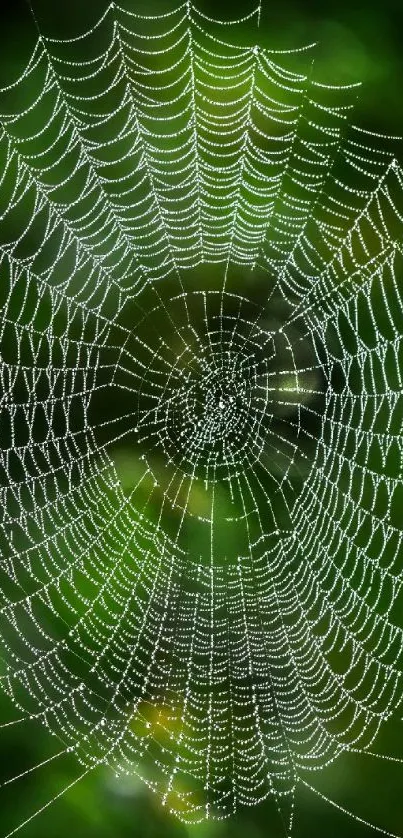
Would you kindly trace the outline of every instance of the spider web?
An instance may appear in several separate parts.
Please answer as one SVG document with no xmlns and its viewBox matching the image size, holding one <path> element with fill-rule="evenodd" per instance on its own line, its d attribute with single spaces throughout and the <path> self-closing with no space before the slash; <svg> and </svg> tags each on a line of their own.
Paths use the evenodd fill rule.
<svg viewBox="0 0 403 838">
<path fill-rule="evenodd" d="M 58 740 L 57 752 L 43 763 L 73 753 L 85 772 L 111 765 L 117 774 L 137 774 L 184 822 L 227 817 L 270 796 L 275 801 L 284 835 L 292 833 L 294 789 L 345 751 L 369 752 L 382 723 L 402 709 L 402 630 L 399 623 L 402 601 L 402 294 L 402 171 L 395 157 L 393 138 L 378 138 L 347 123 L 356 88 L 324 85 L 313 78 L 310 49 L 278 53 L 242 43 L 241 28 L 260 18 L 260 7 L 237 23 L 217 23 L 188 2 L 160 16 L 146 17 L 113 2 L 90 32 L 65 41 L 40 35 L 22 78 L 1 91 L 1 400 L 2 684 L 18 710 L 17 724 L 41 722 Z"/>
</svg>

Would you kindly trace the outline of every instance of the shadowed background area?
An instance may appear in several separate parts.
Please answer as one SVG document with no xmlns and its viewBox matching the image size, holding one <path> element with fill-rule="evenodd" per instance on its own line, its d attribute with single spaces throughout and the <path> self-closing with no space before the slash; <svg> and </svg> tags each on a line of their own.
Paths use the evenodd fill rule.
<svg viewBox="0 0 403 838">
<path fill-rule="evenodd" d="M 259 34 L 252 19 L 250 26 L 250 39 L 272 49 L 292 49 L 317 41 L 315 52 L 315 76 L 330 85 L 362 81 L 363 87 L 354 93 L 357 97 L 356 110 L 349 117 L 361 126 L 378 133 L 401 134 L 403 126 L 401 33 L 403 18 L 398 3 L 387 2 L 310 2 L 298 3 L 263 0 Z M 91 774 L 69 790 L 20 832 L 28 838 L 67 838 L 73 831 L 78 838 L 133 838 L 148 837 L 240 838 L 247 832 L 251 838 L 284 835 L 284 826 L 272 801 L 240 811 L 232 821 L 186 826 L 167 814 L 158 799 L 149 793 L 137 777 L 117 777 L 105 767 Z M 403 807 L 401 801 L 402 768 L 350 754 L 314 777 L 316 787 L 343 807 L 403 835 Z M 60 768 L 57 762 L 50 762 L 41 772 L 27 775 L 22 790 L 18 783 L 3 787 L 1 793 L 2 833 L 7 834 L 33 810 L 44 805 L 71 782 L 75 768 L 73 758 Z M 335 838 L 370 838 L 372 830 L 331 807 L 301 787 L 296 795 L 295 838 L 317 838 L 326 834 Z M 2 13 L 0 84 L 5 85 L 17 77 L 26 64 L 37 36 L 37 29 L 29 5 L 11 3 Z M 47 0 L 35 0 L 33 7 L 37 24 L 48 36 L 64 38 L 72 37 L 93 25 L 107 5 L 100 2 L 55 4 Z M 50 751 L 47 732 L 19 736 L 18 726 L 2 732 L 2 770 L 5 777 L 22 773 L 43 760 Z M 127 436 L 113 450 L 114 461 L 124 492 L 132 491 L 137 476 L 132 444 Z M 113 421 L 125 411 L 114 394 L 110 400 L 92 404 L 93 424 L 99 423 L 99 440 L 108 445 L 111 440 L 102 436 L 103 423 Z M 218 9 L 216 3 L 201 0 L 198 7 L 209 15 L 233 19 L 255 8 L 245 2 L 223 0 Z M 379 738 L 379 751 L 403 756 L 403 732 L 400 724 L 385 725 Z M 158 13 L 171 6 L 156 0 L 140 0 L 135 6 L 136 13 Z M 188 544 L 199 544 L 199 530 L 196 522 L 194 530 L 186 533 Z M 197 513 L 203 514 L 203 498 L 194 497 L 192 502 Z M 217 404 L 226 395 L 220 382 L 217 392 Z M 168 321 L 158 328 L 168 334 L 172 326 Z M 283 419 L 279 406 L 273 410 L 277 422 Z M 318 379 L 314 385 L 320 391 L 323 383 Z M 148 514 L 157 516 L 158 510 L 149 509 Z M 277 320 L 283 316 L 278 305 Z"/>
</svg>

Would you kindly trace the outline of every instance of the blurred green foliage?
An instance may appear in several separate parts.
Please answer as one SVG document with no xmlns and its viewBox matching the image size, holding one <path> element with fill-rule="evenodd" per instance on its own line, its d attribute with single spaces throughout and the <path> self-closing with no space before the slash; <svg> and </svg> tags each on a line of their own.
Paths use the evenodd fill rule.
<svg viewBox="0 0 403 838">
<path fill-rule="evenodd" d="M 402 31 L 403 13 L 400 2 L 367 0 L 357 2 L 312 0 L 263 0 L 259 40 L 265 47 L 290 49 L 315 41 L 315 75 L 328 83 L 363 81 L 363 87 L 358 94 L 354 121 L 372 130 L 400 134 L 403 124 L 403 103 L 401 92 L 403 73 Z M 168 815 L 159 802 L 136 778 L 117 778 L 105 769 L 84 777 L 22 829 L 21 834 L 29 838 L 66 838 L 74 832 L 75 838 L 216 838 L 276 838 L 284 833 L 271 801 L 240 813 L 236 820 L 229 823 L 211 822 L 188 828 Z M 403 833 L 402 771 L 392 763 L 385 765 L 369 758 L 348 755 L 313 779 L 315 786 L 347 808 L 394 831 Z M 37 771 L 1 790 L 1 830 L 5 834 L 55 797 L 78 776 L 75 762 L 59 764 L 56 759 Z M 307 791 L 302 790 L 296 795 L 295 838 L 363 838 L 373 831 L 330 807 Z M 18 76 L 30 53 L 36 34 L 27 3 L 11 4 L 2 13 L 0 83 L 6 83 Z M 50 0 L 36 0 L 35 11 L 43 31 L 62 37 L 79 33 L 98 18 L 106 5 L 98 1 L 71 0 L 66 4 L 56 4 Z M 4 778 L 24 772 L 51 753 L 48 732 L 35 728 L 28 739 L 16 724 L 3 731 L 1 743 L 1 770 Z M 199 6 L 209 15 L 234 18 L 254 7 L 245 0 L 223 0 L 219 5 L 211 0 L 201 0 Z M 129 452 L 123 448 L 116 452 L 115 460 L 123 488 L 129 490 L 135 481 L 135 468 Z M 382 732 L 378 749 L 403 755 L 402 727 L 392 725 Z M 136 11 L 161 11 L 160 0 L 135 3 Z M 5 701 L 0 716 L 6 719 L 9 709 Z M 251 23 L 251 38 L 257 37 Z"/>
</svg>

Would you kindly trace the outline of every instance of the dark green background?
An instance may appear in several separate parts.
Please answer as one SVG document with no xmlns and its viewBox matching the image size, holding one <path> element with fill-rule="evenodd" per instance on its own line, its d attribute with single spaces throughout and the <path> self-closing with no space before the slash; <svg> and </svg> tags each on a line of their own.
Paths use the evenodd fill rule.
<svg viewBox="0 0 403 838">
<path fill-rule="evenodd" d="M 323 1 L 298 3 L 291 0 L 263 0 L 259 40 L 265 47 L 292 48 L 317 41 L 315 77 L 330 83 L 362 81 L 353 118 L 360 125 L 374 131 L 403 134 L 403 3 L 391 0 Z M 89 776 L 56 801 L 41 815 L 20 831 L 27 838 L 63 838 L 72 834 L 79 838 L 124 838 L 190 836 L 205 838 L 281 836 L 271 802 L 240 812 L 235 822 L 210 823 L 188 828 L 166 815 L 158 800 L 148 794 L 138 780 L 121 781 L 104 770 Z M 392 831 L 403 835 L 403 766 L 373 760 L 369 757 L 350 756 L 339 760 L 337 764 L 311 779 L 314 785 L 347 809 Z M 59 793 L 77 774 L 73 759 L 71 763 L 50 763 L 48 768 L 1 789 L 1 833 L 5 834 L 22 822 L 31 812 Z M 296 796 L 295 838 L 357 838 L 377 833 L 335 810 L 302 787 Z M 28 5 L 10 1 L 1 14 L 0 84 L 7 83 L 18 76 L 30 53 L 36 33 Z M 99 17 L 106 6 L 103 2 L 36 0 L 34 7 L 41 26 L 46 33 L 60 37 L 78 34 Z M 11 728 L 0 737 L 1 773 L 6 777 L 23 771 L 42 760 L 51 752 L 46 732 L 20 736 L 17 728 Z M 254 5 L 236 0 L 201 0 L 199 7 L 212 16 L 233 18 L 252 9 Z M 385 729 L 377 745 L 377 749 L 403 756 L 403 731 L 398 722 Z M 157 0 L 134 2 L 134 9 L 150 12 L 164 10 L 164 5 Z M 251 39 L 256 31 L 251 23 Z"/>
</svg>

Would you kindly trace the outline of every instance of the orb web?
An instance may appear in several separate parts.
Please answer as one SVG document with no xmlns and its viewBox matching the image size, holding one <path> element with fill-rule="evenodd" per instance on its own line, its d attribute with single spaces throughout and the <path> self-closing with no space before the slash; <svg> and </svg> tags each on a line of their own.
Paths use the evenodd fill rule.
<svg viewBox="0 0 403 838">
<path fill-rule="evenodd" d="M 2 685 L 18 711 L 18 723 L 41 721 L 61 744 L 54 757 L 73 753 L 85 773 L 102 765 L 143 779 L 171 811 L 187 822 L 232 816 L 242 806 L 273 798 L 286 836 L 292 834 L 294 789 L 345 751 L 370 752 L 381 724 L 401 711 L 402 455 L 402 175 L 393 138 L 380 138 L 346 123 L 354 89 L 325 86 L 312 76 L 309 50 L 279 53 L 232 39 L 232 30 L 261 17 L 259 8 L 239 22 L 222 26 L 188 2 L 158 16 L 145 17 L 113 1 L 93 28 L 76 38 L 60 41 L 41 32 L 22 78 L 1 91 L 1 399 Z"/>
</svg>

